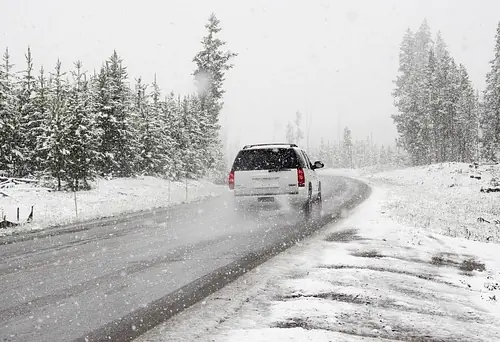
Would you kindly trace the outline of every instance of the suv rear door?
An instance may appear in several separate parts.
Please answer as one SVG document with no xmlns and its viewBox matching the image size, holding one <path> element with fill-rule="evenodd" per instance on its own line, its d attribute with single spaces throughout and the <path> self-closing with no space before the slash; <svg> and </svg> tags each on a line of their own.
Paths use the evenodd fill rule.
<svg viewBox="0 0 500 342">
<path fill-rule="evenodd" d="M 240 196 L 276 195 L 298 193 L 297 174 L 297 168 L 301 167 L 301 161 L 294 149 L 287 147 L 278 147 L 276 148 L 264 148 L 244 149 L 239 152 L 233 164 L 234 178 L 234 185 L 235 195 Z"/>
</svg>

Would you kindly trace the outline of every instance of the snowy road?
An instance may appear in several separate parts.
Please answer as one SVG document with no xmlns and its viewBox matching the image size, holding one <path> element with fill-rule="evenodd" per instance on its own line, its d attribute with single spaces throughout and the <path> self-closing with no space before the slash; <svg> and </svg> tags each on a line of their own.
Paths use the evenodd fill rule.
<svg viewBox="0 0 500 342">
<path fill-rule="evenodd" d="M 337 177 L 323 178 L 324 203 L 322 219 L 313 224 L 307 224 L 300 216 L 287 212 L 236 213 L 232 208 L 229 194 L 197 203 L 188 204 L 151 214 L 148 218 L 138 217 L 119 224 L 110 223 L 85 230 L 0 245 L 0 281 L 2 289 L 0 296 L 0 334 L 2 341 L 67 341 L 78 339 L 102 340 L 111 335 L 111 340 L 121 340 L 137 334 L 158 323 L 177 309 L 176 304 L 190 304 L 220 287 L 238 275 L 235 266 L 250 268 L 263 261 L 263 256 L 285 249 L 284 243 L 319 227 L 339 214 L 344 206 L 357 200 L 366 187 L 357 182 Z M 213 273 L 224 266 L 223 272 Z"/>
</svg>

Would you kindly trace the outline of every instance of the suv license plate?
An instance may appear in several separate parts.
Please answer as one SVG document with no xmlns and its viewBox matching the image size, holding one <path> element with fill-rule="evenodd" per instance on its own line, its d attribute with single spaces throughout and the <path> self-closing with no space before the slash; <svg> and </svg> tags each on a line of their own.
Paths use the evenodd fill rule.
<svg viewBox="0 0 500 342">
<path fill-rule="evenodd" d="M 258 202 L 274 202 L 274 197 L 259 197 L 258 200 Z"/>
</svg>

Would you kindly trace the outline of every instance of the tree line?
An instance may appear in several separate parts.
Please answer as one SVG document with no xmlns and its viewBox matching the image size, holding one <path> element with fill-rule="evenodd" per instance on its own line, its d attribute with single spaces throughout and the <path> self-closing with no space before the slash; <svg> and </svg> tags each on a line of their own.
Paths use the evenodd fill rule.
<svg viewBox="0 0 500 342">
<path fill-rule="evenodd" d="M 466 67 L 456 62 L 449 52 L 446 44 L 440 32 L 433 40 L 429 24 L 425 20 L 415 33 L 410 28 L 406 31 L 400 48 L 399 61 L 399 73 L 395 81 L 395 89 L 393 93 L 397 113 L 392 116 L 399 134 L 399 140 L 411 159 L 412 164 L 418 165 L 452 161 L 459 162 L 469 162 L 481 159 L 491 161 L 497 161 L 500 148 L 500 22 L 495 37 L 494 59 L 490 62 L 491 70 L 486 77 L 486 88 L 481 95 L 472 85 Z"/>
<path fill-rule="evenodd" d="M 311 157 L 321 160 L 327 167 L 336 168 L 359 168 L 380 165 L 395 165 L 402 166 L 408 164 L 408 157 L 396 138 L 394 145 L 379 145 L 375 143 L 370 135 L 364 140 L 354 140 L 352 136 L 352 130 L 348 127 L 344 127 L 342 140 L 337 142 L 331 142 L 321 137 L 319 146 L 310 149 Z M 302 119 L 304 115 L 300 111 L 296 111 L 294 120 L 288 122 L 285 128 L 285 138 L 288 143 L 299 143 L 305 138 L 302 126 Z M 306 135 L 309 130 L 308 124 L 306 121 Z"/>
<path fill-rule="evenodd" d="M 381 165 L 388 165 L 401 166 L 407 164 L 407 155 L 403 149 L 396 142 L 391 145 L 381 145 L 374 143 L 373 139 L 370 135 L 364 140 L 360 139 L 354 140 L 352 136 L 352 132 L 349 127 L 345 127 L 342 141 L 336 142 L 325 141 L 325 139 L 321 139 L 319 146 L 311 151 L 312 155 L 322 161 L 327 167 L 338 168 L 360 168 Z"/>
<path fill-rule="evenodd" d="M 219 21 L 213 13 L 206 24 L 207 34 L 201 41 L 202 49 L 193 58 L 196 68 L 193 74 L 197 89 L 196 93 L 182 96 L 172 93 L 163 95 L 155 76 L 152 84 L 146 84 L 140 77 L 130 84 L 126 67 L 116 51 L 103 63 L 99 71 L 86 72 L 81 61 L 77 61 L 70 72 L 63 71 L 60 60 L 48 74 L 42 66 L 37 74 L 33 68 L 33 57 L 29 47 L 25 56 L 26 64 L 22 71 L 15 72 L 7 48 L 4 53 L 0 71 L 0 171 L 7 176 L 24 177 L 49 177 L 56 180 L 59 191 L 65 186 L 75 190 L 89 188 L 89 182 L 97 176 L 111 176 L 127 177 L 139 174 L 160 176 L 174 180 L 185 177 L 196 178 L 203 176 L 208 170 L 226 171 L 219 138 L 219 114 L 223 104 L 223 85 L 225 72 L 234 66 L 229 61 L 238 54 L 223 50 L 225 42 L 216 37 L 220 30 Z"/>
</svg>

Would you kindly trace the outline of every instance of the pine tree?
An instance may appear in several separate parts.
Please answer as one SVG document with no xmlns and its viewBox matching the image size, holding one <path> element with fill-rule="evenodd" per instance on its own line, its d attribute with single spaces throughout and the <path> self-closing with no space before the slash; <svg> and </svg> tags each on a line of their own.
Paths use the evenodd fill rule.
<svg viewBox="0 0 500 342">
<path fill-rule="evenodd" d="M 221 127 L 218 121 L 213 121 L 211 113 L 207 106 L 205 106 L 203 102 L 206 98 L 197 96 L 198 98 L 191 96 L 190 102 L 191 104 L 193 115 L 197 115 L 197 121 L 196 132 L 198 132 L 196 139 L 198 146 L 199 159 L 203 161 L 203 166 L 199 173 L 200 176 L 207 172 L 208 170 L 212 170 L 213 174 L 220 177 L 222 173 L 226 174 L 226 159 L 223 152 L 223 146 L 220 133 L 221 131 Z M 207 132 L 214 132 L 211 134 L 207 134 Z"/>
<path fill-rule="evenodd" d="M 168 122 L 165 121 L 164 111 L 166 103 L 161 101 L 161 90 L 157 82 L 156 74 L 152 86 L 152 93 L 150 94 L 151 102 L 149 111 L 152 118 L 152 129 L 156 144 L 155 151 L 156 159 L 153 172 L 156 174 L 166 175 L 166 170 L 174 161 L 170 156 L 170 152 L 173 148 L 173 141 L 168 130 Z"/>
<path fill-rule="evenodd" d="M 209 123 L 208 113 L 202 109 L 199 97 L 191 95 L 187 97 L 187 110 L 185 113 L 185 127 L 187 135 L 189 138 L 189 158 L 186 163 L 187 167 L 188 177 L 193 178 L 197 178 L 201 176 L 205 173 L 207 165 L 214 167 L 216 163 L 216 158 L 222 158 L 224 157 L 215 155 L 216 151 L 221 151 L 221 146 L 217 146 L 217 136 L 213 139 L 206 139 L 203 133 L 207 130 L 210 130 Z M 213 146 L 213 149 L 205 150 L 206 146 Z"/>
<path fill-rule="evenodd" d="M 457 147 L 457 161 L 464 162 L 472 162 L 474 159 L 478 136 L 478 131 L 477 102 L 475 94 L 466 69 L 461 63 L 459 69 L 459 99 L 457 105 L 456 133 Z"/>
<path fill-rule="evenodd" d="M 135 112 L 138 119 L 138 125 L 140 157 L 140 161 L 138 167 L 139 172 L 149 174 L 151 174 L 155 168 L 153 150 L 155 147 L 155 139 L 152 135 L 151 123 L 151 119 L 149 111 L 149 94 L 146 93 L 147 85 L 143 83 L 141 78 L 136 80 L 135 92 L 132 109 Z"/>
<path fill-rule="evenodd" d="M 394 151 L 390 144 L 386 150 L 386 163 L 390 165 L 393 165 L 395 161 Z"/>
<path fill-rule="evenodd" d="M 23 112 L 23 103 L 20 102 L 23 89 L 17 86 L 20 82 L 17 76 L 13 74 L 12 69 L 13 65 L 10 64 L 10 57 L 8 49 L 4 53 L 3 76 L 4 82 L 7 86 L 4 96 L 5 115 L 3 120 L 7 129 L 1 134 L 5 136 L 5 144 L 3 148 L 5 151 L 5 159 L 7 168 L 12 176 L 23 176 L 26 170 L 25 165 L 26 158 L 25 153 L 21 116 Z"/>
<path fill-rule="evenodd" d="M 114 157 L 112 153 L 115 142 L 111 140 L 115 132 L 113 123 L 117 120 L 112 120 L 110 110 L 110 92 L 109 79 L 105 64 L 100 68 L 100 72 L 93 77 L 92 82 L 92 108 L 97 121 L 97 126 L 102 133 L 100 141 L 98 161 L 98 171 L 102 174 L 106 175 L 112 173 L 115 167 L 114 161 Z"/>
<path fill-rule="evenodd" d="M 301 112 L 297 111 L 295 117 L 295 122 L 294 120 L 295 128 L 295 133 L 296 143 L 299 144 L 300 142 L 304 137 L 304 135 L 301 128 L 302 114 Z"/>
<path fill-rule="evenodd" d="M 150 94 L 147 90 L 147 85 L 143 84 L 141 78 L 138 79 L 135 87 L 135 91 L 133 111 L 138 119 L 137 131 L 139 135 L 138 144 L 140 152 L 139 172 L 151 175 L 156 175 L 163 174 L 163 169 L 166 162 L 164 143 L 165 134 L 163 130 L 164 128 L 164 122 L 162 119 L 162 112 L 160 100 L 160 90 L 155 78 L 155 80 L 152 86 L 154 88 Z"/>
<path fill-rule="evenodd" d="M 329 167 L 335 167 L 335 155 L 336 151 L 335 150 L 335 146 L 332 146 L 331 142 L 329 140 L 326 145 L 325 158 L 324 163 Z"/>
<path fill-rule="evenodd" d="M 182 153 L 182 169 L 179 171 L 182 177 L 188 178 L 191 177 L 191 173 L 195 170 L 192 163 L 196 163 L 196 158 L 194 149 L 195 137 L 195 132 L 191 129 L 194 122 L 190 108 L 189 97 L 185 96 L 184 98 L 178 98 L 180 122 L 179 146 Z"/>
<path fill-rule="evenodd" d="M 222 164 L 216 161 L 216 159 L 223 157 L 219 135 L 219 115 L 223 105 L 222 99 L 225 92 L 223 85 L 225 78 L 225 73 L 234 66 L 229 62 L 238 55 L 232 52 L 222 50 L 226 43 L 216 36 L 222 30 L 219 26 L 220 23 L 215 14 L 211 14 L 209 18 L 208 22 L 205 26 L 208 32 L 206 36 L 202 39 L 202 50 L 196 54 L 192 61 L 196 63 L 196 69 L 193 74 L 197 85 L 197 93 L 200 98 L 199 101 L 200 115 L 204 116 L 207 130 L 203 132 L 204 140 L 211 143 L 205 147 L 206 153 L 210 156 L 207 168 L 214 168 L 216 164 Z"/>
<path fill-rule="evenodd" d="M 61 70 L 61 63 L 58 59 L 54 73 L 51 74 L 52 78 L 49 91 L 49 120 L 42 126 L 43 132 L 43 143 L 42 147 L 43 151 L 47 156 L 45 163 L 45 171 L 57 180 L 57 188 L 60 192 L 62 188 L 62 182 L 66 175 L 66 156 L 70 153 L 66 148 L 66 141 L 68 133 L 65 115 L 67 112 L 67 105 L 68 87 L 64 78 L 65 74 Z"/>
<path fill-rule="evenodd" d="M 412 31 L 408 29 L 405 34 L 400 48 L 399 59 L 399 74 L 395 81 L 396 87 L 393 92 L 395 100 L 395 105 L 399 112 L 392 115 L 392 117 L 395 122 L 397 130 L 399 134 L 401 143 L 410 154 L 414 154 L 417 149 L 417 134 L 415 120 L 417 105 L 414 93 L 415 86 L 414 81 L 416 64 L 415 59 L 415 39 Z"/>
<path fill-rule="evenodd" d="M 10 62 L 10 57 L 8 47 L 3 56 L 3 63 L 0 67 L 0 130 L 3 134 L 0 134 L 0 171 L 10 174 L 13 173 L 13 164 L 14 154 L 13 156 L 16 122 L 16 118 L 14 114 L 15 107 L 14 86 L 14 81 L 12 71 L 13 66 Z"/>
<path fill-rule="evenodd" d="M 436 40 L 434 50 L 437 61 L 438 60 L 442 59 L 445 55 L 446 54 L 448 53 L 447 46 L 442 36 L 441 31 L 438 31 L 437 35 L 436 36 Z"/>
<path fill-rule="evenodd" d="M 432 130 L 430 112 L 428 107 L 429 99 L 428 85 L 427 84 L 429 68 L 429 61 L 433 59 L 433 53 L 430 52 L 433 46 L 430 29 L 425 19 L 415 35 L 415 63 L 414 76 L 415 88 L 412 95 L 416 104 L 412 126 L 416 134 L 413 147 L 414 147 L 413 155 L 415 159 L 416 164 L 423 164 L 430 163 L 431 146 L 431 138 Z"/>
<path fill-rule="evenodd" d="M 414 38 L 415 40 L 415 65 L 418 72 L 422 72 L 427 64 L 428 61 L 429 51 L 433 46 L 433 41 L 432 41 L 430 28 L 425 18 L 419 29 L 416 33 Z"/>
<path fill-rule="evenodd" d="M 449 133 L 450 127 L 448 126 L 449 122 L 449 112 L 446 108 L 450 105 L 449 101 L 451 98 L 447 93 L 450 87 L 449 83 L 451 79 L 452 69 L 452 59 L 447 50 L 445 49 L 442 53 L 441 58 L 437 60 L 436 71 L 436 83 L 435 85 L 438 95 L 435 101 L 436 110 L 434 114 L 435 156 L 435 162 L 443 162 L 449 160 L 450 156 L 448 152 Z"/>
<path fill-rule="evenodd" d="M 331 152 L 332 167 L 337 168 L 343 167 L 342 166 L 342 157 L 340 145 L 336 143 L 334 143 L 330 150 Z"/>
<path fill-rule="evenodd" d="M 353 168 L 353 147 L 351 131 L 348 127 L 344 127 L 343 146 L 343 150 L 342 167 L 347 168 Z"/>
<path fill-rule="evenodd" d="M 483 158 L 497 162 L 500 157 L 500 23 L 499 21 L 495 38 L 494 57 L 490 62 L 491 69 L 486 76 L 486 87 L 484 91 L 484 98 L 482 111 L 484 112 L 481 120 L 481 128 L 483 133 L 482 142 L 482 152 Z"/>
<path fill-rule="evenodd" d="M 64 143 L 65 141 L 65 149 L 69 152 L 65 156 L 65 171 L 64 178 L 69 183 L 72 190 L 77 191 L 81 188 L 86 189 L 90 187 L 88 182 L 94 179 L 97 171 L 96 166 L 98 159 L 98 155 L 99 131 L 96 126 L 96 119 L 91 106 L 91 96 L 88 82 L 81 62 L 77 61 L 75 64 L 75 71 L 72 72 L 73 78 L 73 83 L 69 91 L 67 105 L 65 109 L 64 121 L 66 125 Z"/>
<path fill-rule="evenodd" d="M 18 133 L 19 141 L 17 145 L 22 155 L 18 161 L 19 168 L 17 174 L 25 176 L 38 170 L 37 160 L 36 156 L 37 138 L 41 132 L 41 126 L 43 121 L 43 117 L 38 116 L 33 101 L 36 84 L 36 79 L 33 73 L 33 60 L 29 46 L 25 56 L 26 60 L 26 69 L 22 71 L 20 81 L 19 89 L 17 93 L 17 112 L 19 116 L 19 129 Z"/>
<path fill-rule="evenodd" d="M 138 162 L 138 155 L 133 122 L 130 111 L 130 89 L 126 86 L 127 76 L 126 68 L 122 64 L 122 60 L 115 50 L 110 58 L 101 69 L 98 79 L 97 85 L 98 99 L 98 126 L 103 132 L 100 149 L 101 156 L 100 161 L 100 170 L 106 174 L 113 174 L 121 176 L 131 176 Z"/>
<path fill-rule="evenodd" d="M 35 147 L 30 156 L 33 169 L 35 172 L 44 171 L 44 164 L 47 159 L 47 151 L 43 148 L 44 142 L 44 128 L 46 124 L 50 119 L 49 112 L 49 86 L 48 81 L 45 76 L 45 72 L 43 66 L 40 69 L 39 75 L 36 81 L 33 100 L 34 119 L 37 123 L 37 126 L 33 133 L 35 136 Z"/>
<path fill-rule="evenodd" d="M 380 165 L 384 165 L 388 164 L 388 161 L 387 154 L 386 150 L 384 146 L 381 146 L 380 150 L 379 159 L 379 163 Z"/>
<path fill-rule="evenodd" d="M 223 85 L 225 73 L 234 66 L 229 61 L 238 55 L 229 51 L 222 50 L 226 43 L 215 36 L 222 30 L 219 26 L 220 22 L 212 12 L 209 18 L 208 22 L 205 26 L 208 32 L 207 36 L 203 38 L 202 42 L 203 49 L 197 53 L 193 60 L 196 64 L 197 68 L 194 73 L 195 79 L 197 83 L 199 95 L 207 95 L 220 104 L 224 93 Z M 211 114 L 217 115 L 218 111 Z"/>
<path fill-rule="evenodd" d="M 317 155 L 319 159 L 325 163 L 325 165 L 331 166 L 331 164 L 327 162 L 328 158 L 328 149 L 323 138 L 321 138 L 320 143 L 319 149 Z"/>
<path fill-rule="evenodd" d="M 173 92 L 171 92 L 165 99 L 165 103 L 162 110 L 163 132 L 164 132 L 163 143 L 164 152 L 167 159 L 165 164 L 163 167 L 163 172 L 168 179 L 173 180 L 177 180 L 182 176 L 181 171 L 183 168 L 183 152 L 181 149 L 182 129 L 182 125 L 180 108 Z"/>
<path fill-rule="evenodd" d="M 429 52 L 428 62 L 425 71 L 424 81 L 422 85 L 423 97 L 425 99 L 422 105 L 424 113 L 423 117 L 425 121 L 425 127 L 427 127 L 426 134 L 423 138 L 427 143 L 425 145 L 425 158 L 428 164 L 429 163 L 438 161 L 437 151 L 439 144 L 439 136 L 440 134 L 439 129 L 440 125 L 439 118 L 439 97 L 440 93 L 438 88 L 437 75 L 437 62 L 436 55 L 432 49 Z"/>
<path fill-rule="evenodd" d="M 403 146 L 410 156 L 413 165 L 417 165 L 438 162 L 463 160 L 471 158 L 471 148 L 477 136 L 477 132 L 472 128 L 477 109 L 470 109 L 474 102 L 471 93 L 472 88 L 465 67 L 458 68 L 454 60 L 450 55 L 440 32 L 436 38 L 436 45 L 432 42 L 430 30 L 425 20 L 414 36 L 409 29 L 405 35 L 401 46 L 399 74 L 395 82 L 396 87 L 393 93 L 398 113 L 393 116 L 400 137 L 398 141 L 399 146 Z M 464 139 L 470 139 L 467 144 Z"/>
</svg>

